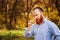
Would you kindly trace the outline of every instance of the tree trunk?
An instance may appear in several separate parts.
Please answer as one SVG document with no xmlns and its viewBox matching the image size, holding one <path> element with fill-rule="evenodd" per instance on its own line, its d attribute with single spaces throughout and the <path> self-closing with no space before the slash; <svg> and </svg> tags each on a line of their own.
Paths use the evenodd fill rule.
<svg viewBox="0 0 60 40">
<path fill-rule="evenodd" d="M 48 19 L 49 17 L 48 6 L 46 5 L 45 0 L 43 0 L 43 2 L 46 8 L 46 10 L 48 14 Z"/>
<path fill-rule="evenodd" d="M 57 9 L 58 9 L 59 15 L 60 17 L 60 8 L 59 10 L 60 7 L 57 5 L 60 5 L 60 4 L 57 3 L 60 2 L 59 0 L 56 0 L 55 4 Z"/>
<path fill-rule="evenodd" d="M 14 11 L 18 0 L 16 0 L 12 9 L 12 12 L 10 18 L 10 25 L 11 29 L 14 29 L 14 26 L 13 28 L 12 23 L 14 16 L 15 12 L 14 14 Z M 16 21 L 16 20 L 15 19 L 15 21 Z"/>
</svg>

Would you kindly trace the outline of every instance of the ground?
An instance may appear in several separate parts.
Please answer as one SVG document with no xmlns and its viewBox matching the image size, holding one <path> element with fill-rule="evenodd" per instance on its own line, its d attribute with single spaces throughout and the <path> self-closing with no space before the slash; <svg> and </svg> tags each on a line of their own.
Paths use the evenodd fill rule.
<svg viewBox="0 0 60 40">
<path fill-rule="evenodd" d="M 6 30 L 8 31 L 2 30 L 0 30 L 0 40 L 33 40 L 33 38 L 24 38 L 24 30 L 8 30 L 10 31 Z"/>
</svg>

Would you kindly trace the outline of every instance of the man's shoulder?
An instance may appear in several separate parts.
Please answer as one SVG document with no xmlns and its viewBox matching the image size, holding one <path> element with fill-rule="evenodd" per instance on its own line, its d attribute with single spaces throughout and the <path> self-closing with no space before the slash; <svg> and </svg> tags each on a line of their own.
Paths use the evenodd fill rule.
<svg viewBox="0 0 60 40">
<path fill-rule="evenodd" d="M 55 23 L 49 20 L 48 19 L 48 23 L 52 25 L 57 25 Z"/>
<path fill-rule="evenodd" d="M 57 28 L 57 25 L 53 22 L 49 20 L 48 19 L 47 24 L 51 27 L 55 27 L 56 26 Z"/>
</svg>

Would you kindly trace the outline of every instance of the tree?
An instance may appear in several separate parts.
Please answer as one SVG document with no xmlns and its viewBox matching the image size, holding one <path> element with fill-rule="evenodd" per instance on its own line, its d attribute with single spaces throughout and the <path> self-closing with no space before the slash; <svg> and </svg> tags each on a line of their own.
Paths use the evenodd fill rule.
<svg viewBox="0 0 60 40">
<path fill-rule="evenodd" d="M 60 17 L 60 0 L 56 0 L 55 4 L 57 9 L 58 9 L 59 15 Z"/>
</svg>

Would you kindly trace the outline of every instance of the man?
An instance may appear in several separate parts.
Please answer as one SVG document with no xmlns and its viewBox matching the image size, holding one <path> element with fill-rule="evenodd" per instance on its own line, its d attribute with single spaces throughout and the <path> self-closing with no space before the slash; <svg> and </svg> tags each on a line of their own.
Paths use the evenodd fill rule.
<svg viewBox="0 0 60 40">
<path fill-rule="evenodd" d="M 27 37 L 31 37 L 33 35 L 34 36 L 34 40 L 52 40 L 53 36 L 57 36 L 56 37 L 60 36 L 60 31 L 56 24 L 55 24 L 47 19 L 47 18 L 44 17 L 43 10 L 39 7 L 37 7 L 33 9 L 32 14 L 36 20 L 36 22 L 33 26 L 32 24 L 32 28 L 31 26 L 25 29 L 25 33 L 24 36 Z"/>
</svg>

